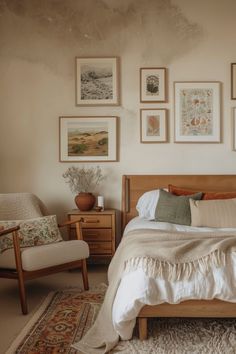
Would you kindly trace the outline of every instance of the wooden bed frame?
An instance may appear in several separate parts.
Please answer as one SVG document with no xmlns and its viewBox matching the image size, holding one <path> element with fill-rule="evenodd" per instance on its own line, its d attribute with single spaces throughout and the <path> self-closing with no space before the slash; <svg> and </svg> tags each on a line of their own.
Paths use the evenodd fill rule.
<svg viewBox="0 0 236 354">
<path fill-rule="evenodd" d="M 181 187 L 185 187 L 200 191 L 217 191 L 219 192 L 236 191 L 236 175 L 124 175 L 122 182 L 122 223 L 123 229 L 131 219 L 138 215 L 136 208 L 137 201 L 142 194 L 147 191 L 160 188 L 167 188 L 169 183 Z M 147 319 L 153 317 L 192 317 L 221 318 L 219 317 L 231 318 L 236 317 L 236 303 L 232 303 L 215 299 L 211 300 L 191 300 L 185 301 L 179 304 L 172 304 L 164 303 L 156 306 L 146 305 L 142 308 L 137 318 L 139 329 L 139 338 L 143 340 L 147 338 Z"/>
</svg>

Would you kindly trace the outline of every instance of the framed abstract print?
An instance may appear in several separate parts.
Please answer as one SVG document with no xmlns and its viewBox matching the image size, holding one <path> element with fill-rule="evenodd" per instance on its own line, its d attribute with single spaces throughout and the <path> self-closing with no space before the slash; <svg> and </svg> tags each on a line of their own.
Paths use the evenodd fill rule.
<svg viewBox="0 0 236 354">
<path fill-rule="evenodd" d="M 76 105 L 81 106 L 104 106 L 119 105 L 120 98 L 119 77 L 119 61 L 118 57 L 102 57 L 98 58 L 92 57 L 76 57 L 75 61 L 76 69 Z"/>
<path fill-rule="evenodd" d="M 140 102 L 143 103 L 148 103 L 167 102 L 167 95 L 166 72 L 166 68 L 141 68 L 140 71 Z"/>
<path fill-rule="evenodd" d="M 167 110 L 165 109 L 141 109 L 140 112 L 140 137 L 141 143 L 160 143 L 167 142 Z"/>
<path fill-rule="evenodd" d="M 59 118 L 60 144 L 60 149 L 59 156 L 60 162 L 100 162 L 117 161 L 117 131 L 118 117 L 110 116 L 65 116 Z"/>
<path fill-rule="evenodd" d="M 175 142 L 202 143 L 219 143 L 221 139 L 221 120 L 220 97 L 220 82 L 175 82 L 174 85 L 175 107 Z"/>
</svg>

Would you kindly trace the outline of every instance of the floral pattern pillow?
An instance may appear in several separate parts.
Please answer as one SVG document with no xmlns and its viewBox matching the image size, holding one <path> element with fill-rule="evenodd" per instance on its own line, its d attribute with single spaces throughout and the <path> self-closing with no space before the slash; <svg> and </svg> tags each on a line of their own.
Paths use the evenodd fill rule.
<svg viewBox="0 0 236 354">
<path fill-rule="evenodd" d="M 31 219 L 24 220 L 4 221 L 0 221 L 0 225 L 4 227 L 4 229 L 12 227 L 19 225 L 20 227 L 19 233 L 20 239 L 20 247 L 29 247 L 43 245 L 58 242 L 63 240 L 58 227 L 57 222 L 56 215 L 52 215 L 48 216 Z M 0 237 L 0 253 L 8 249 L 13 248 L 13 238 L 11 234 L 8 234 Z"/>
</svg>

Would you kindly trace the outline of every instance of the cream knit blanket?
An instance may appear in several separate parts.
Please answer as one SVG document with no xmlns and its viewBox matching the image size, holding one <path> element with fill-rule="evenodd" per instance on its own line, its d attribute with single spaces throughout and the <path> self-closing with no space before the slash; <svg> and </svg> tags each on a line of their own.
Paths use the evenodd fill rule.
<svg viewBox="0 0 236 354">
<path fill-rule="evenodd" d="M 112 314 L 112 308 L 116 293 L 123 274 L 134 270 L 141 267 L 147 275 L 153 277 L 162 277 L 171 280 L 189 279 L 194 272 L 198 271 L 204 273 L 208 272 L 212 267 L 219 267 L 225 265 L 225 256 L 226 252 L 236 252 L 236 233 L 193 233 L 165 232 L 157 230 L 148 230 L 144 229 L 129 232 L 122 240 L 110 265 L 108 271 L 109 286 L 103 304 L 96 320 L 93 326 L 80 341 L 72 346 L 83 353 L 90 354 L 106 353 L 110 350 L 117 344 L 119 337 L 113 327 Z"/>
</svg>

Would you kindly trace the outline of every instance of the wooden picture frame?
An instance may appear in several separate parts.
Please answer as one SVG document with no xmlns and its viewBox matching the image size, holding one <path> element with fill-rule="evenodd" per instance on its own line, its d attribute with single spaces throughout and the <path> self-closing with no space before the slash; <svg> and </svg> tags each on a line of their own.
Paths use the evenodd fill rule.
<svg viewBox="0 0 236 354">
<path fill-rule="evenodd" d="M 120 84 L 119 80 L 120 72 L 120 61 L 118 57 L 75 57 L 75 71 L 76 73 L 75 78 L 76 106 L 111 106 L 120 104 Z"/>
<path fill-rule="evenodd" d="M 221 83 L 216 81 L 217 82 L 174 82 L 175 119 L 175 142 L 190 143 L 221 143 L 221 120 L 220 93 Z"/>
<path fill-rule="evenodd" d="M 109 162 L 118 160 L 118 117 L 114 116 L 61 116 L 59 119 L 59 162 Z"/>
<path fill-rule="evenodd" d="M 167 109 L 140 109 L 140 142 L 143 143 L 163 143 L 167 142 L 168 137 L 167 136 Z"/>
<path fill-rule="evenodd" d="M 236 63 L 231 63 L 231 98 L 232 100 L 236 100 Z"/>
<path fill-rule="evenodd" d="M 232 150 L 235 151 L 236 151 L 236 108 L 235 106 L 232 110 Z"/>
<path fill-rule="evenodd" d="M 140 68 L 140 103 L 158 103 L 163 102 L 161 103 L 167 102 L 167 69 L 163 67 L 152 67 L 148 68 Z"/>
</svg>

